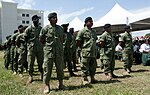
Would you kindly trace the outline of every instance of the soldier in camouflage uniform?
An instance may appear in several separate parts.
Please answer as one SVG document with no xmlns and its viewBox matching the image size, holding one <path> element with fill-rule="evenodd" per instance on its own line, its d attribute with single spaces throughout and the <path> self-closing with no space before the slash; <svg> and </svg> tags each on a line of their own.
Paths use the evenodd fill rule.
<svg viewBox="0 0 150 95">
<path fill-rule="evenodd" d="M 77 47 L 78 45 L 81 49 L 81 67 L 83 75 L 83 84 L 88 84 L 89 82 L 87 76 L 90 75 L 91 81 L 91 83 L 95 83 L 98 81 L 94 79 L 95 74 L 97 65 L 96 62 L 96 39 L 97 41 L 96 31 L 90 27 L 94 26 L 93 25 L 93 21 L 91 17 L 87 17 L 85 20 L 85 27 L 81 30 L 78 32 L 76 39 L 77 43 Z"/>
<path fill-rule="evenodd" d="M 6 37 L 6 41 L 5 41 L 3 46 L 4 50 L 4 65 L 7 70 L 10 62 L 10 55 L 11 41 L 11 35 L 10 35 Z"/>
<path fill-rule="evenodd" d="M 15 41 L 17 36 L 20 34 L 20 30 L 19 29 L 24 26 L 20 25 L 19 27 L 18 25 L 18 30 L 16 34 L 15 32 L 14 36 L 13 34 L 11 38 L 12 48 L 12 56 L 13 66 L 12 70 L 13 68 L 13 75 L 16 75 L 18 70 L 18 59 L 19 55 L 17 46 L 16 45 L 16 41 Z"/>
<path fill-rule="evenodd" d="M 33 79 L 34 65 L 35 57 L 37 60 L 38 68 L 40 72 L 41 80 L 43 79 L 43 70 L 42 66 L 44 57 L 43 52 L 43 47 L 41 43 L 39 41 L 39 35 L 42 28 L 39 24 L 39 17 L 37 15 L 33 15 L 35 16 L 32 16 L 32 23 L 33 21 L 32 25 L 28 26 L 25 31 L 25 33 L 24 31 L 26 37 L 27 45 L 28 55 L 27 53 L 28 60 L 28 64 L 29 80 L 28 79 L 27 83 L 32 83 Z"/>
<path fill-rule="evenodd" d="M 40 35 L 40 40 L 41 42 L 44 46 L 44 61 L 43 65 L 44 71 L 44 76 L 43 80 L 45 84 L 44 94 L 45 93 L 49 93 L 50 91 L 50 86 L 49 81 L 50 83 L 51 75 L 52 71 L 53 63 L 55 63 L 57 75 L 57 79 L 59 80 L 59 89 L 63 89 L 64 88 L 63 83 L 63 79 L 64 75 L 63 68 L 64 61 L 63 60 L 63 40 L 64 42 L 63 37 L 64 35 L 62 27 L 56 24 L 57 22 L 57 15 L 54 11 L 54 13 L 50 13 L 48 16 L 48 21 L 49 19 L 50 24 L 44 27 L 41 32 Z"/>
<path fill-rule="evenodd" d="M 126 70 L 128 74 L 129 73 L 131 72 L 131 68 L 133 63 L 133 50 L 132 37 L 130 33 L 131 31 L 130 26 L 126 26 L 125 28 L 125 32 L 124 33 L 119 39 L 120 43 L 121 41 L 121 45 L 123 48 L 123 52 L 122 50 L 123 55 L 121 56 L 123 56 L 124 66 L 125 72 Z"/>
<path fill-rule="evenodd" d="M 71 51 L 72 55 L 71 53 L 73 65 L 74 71 L 77 71 L 76 62 L 77 64 L 77 59 L 76 54 L 77 56 L 77 52 L 76 39 L 75 41 L 76 37 L 74 35 L 74 28 L 70 28 L 69 31 L 69 32 L 72 36 L 72 40 L 70 48 L 71 48 L 72 52 Z"/>
<path fill-rule="evenodd" d="M 114 69 L 115 65 L 115 45 L 113 36 L 111 32 L 111 25 L 109 24 L 105 24 L 104 26 L 104 30 L 105 30 L 103 34 L 101 35 L 99 41 L 101 42 L 99 42 L 101 50 L 100 48 L 100 56 L 101 64 L 101 68 L 104 69 L 104 72 L 108 80 L 111 80 L 112 78 L 116 78 L 117 76 L 113 74 Z"/>
<path fill-rule="evenodd" d="M 64 33 L 64 40 L 63 44 L 64 56 L 64 64 L 65 66 L 67 62 L 67 65 L 70 76 L 76 76 L 73 72 L 72 70 L 73 66 L 71 60 L 72 62 L 72 54 L 71 43 L 73 39 L 72 40 L 72 35 L 67 31 L 68 29 L 69 24 L 62 24 L 61 26 L 63 27 Z"/>
<path fill-rule="evenodd" d="M 19 56 L 18 61 L 18 68 L 19 76 L 22 77 L 23 77 L 22 73 L 23 75 L 23 71 L 24 65 L 27 71 L 27 66 L 26 68 L 27 64 L 27 59 L 26 61 L 27 57 L 27 46 L 24 33 L 23 34 L 24 30 L 24 27 L 22 27 L 24 26 L 20 27 L 19 32 L 21 33 L 17 36 L 16 40 L 16 44 L 18 49 Z"/>
<path fill-rule="evenodd" d="M 15 42 L 12 37 L 18 33 L 18 30 L 14 30 L 14 34 L 12 35 L 10 39 L 11 39 L 11 43 L 10 54 L 10 66 L 9 66 L 11 69 L 13 73 L 14 71 L 14 66 L 13 68 L 15 58 L 14 57 L 15 44 Z"/>
</svg>

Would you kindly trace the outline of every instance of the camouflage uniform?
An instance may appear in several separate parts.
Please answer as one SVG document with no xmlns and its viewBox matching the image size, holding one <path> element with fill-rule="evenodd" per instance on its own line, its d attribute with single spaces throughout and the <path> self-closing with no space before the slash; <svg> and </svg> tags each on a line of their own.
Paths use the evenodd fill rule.
<svg viewBox="0 0 150 95">
<path fill-rule="evenodd" d="M 112 35 L 113 34 L 106 31 L 101 35 L 99 40 L 104 42 L 104 47 L 101 47 L 100 52 L 101 67 L 103 70 L 104 68 L 104 73 L 113 73 L 115 65 L 115 48 L 114 39 Z"/>
<path fill-rule="evenodd" d="M 27 46 L 24 33 L 21 33 L 17 36 L 16 40 L 16 44 L 18 48 L 19 57 L 18 60 L 18 71 L 21 75 L 23 72 L 23 67 L 26 66 L 27 66 Z M 27 71 L 27 67 L 25 67 L 26 69 Z"/>
<path fill-rule="evenodd" d="M 96 69 L 96 39 L 97 41 L 96 31 L 92 29 L 93 30 L 90 30 L 86 27 L 83 28 L 83 29 L 79 31 L 77 35 L 76 40 L 81 42 L 81 67 L 84 79 L 85 78 L 89 75 L 90 72 L 90 76 L 94 77 L 93 76 L 95 75 Z"/>
<path fill-rule="evenodd" d="M 40 38 L 42 37 L 44 41 L 44 61 L 43 65 L 44 71 L 44 77 L 43 79 L 44 83 L 48 85 L 51 78 L 52 69 L 53 65 L 53 63 L 55 63 L 57 75 L 58 80 L 63 80 L 64 73 L 63 70 L 63 63 L 64 65 L 63 58 L 63 34 L 64 36 L 63 31 L 62 27 L 61 27 L 58 25 L 57 25 L 54 27 L 53 27 L 50 25 L 52 24 L 48 25 L 42 29 L 40 34 Z"/>
<path fill-rule="evenodd" d="M 39 40 L 39 35 L 42 28 L 41 26 L 35 27 L 33 24 L 31 25 L 30 26 L 26 28 L 25 33 L 24 31 L 26 38 L 27 42 L 27 46 L 28 54 L 27 52 L 28 62 L 28 71 L 30 76 L 32 76 L 34 69 L 34 65 L 35 57 L 37 58 L 38 68 L 41 74 L 43 73 L 43 69 L 42 66 L 44 57 L 43 54 L 43 47 Z"/>
<path fill-rule="evenodd" d="M 72 36 L 72 40 L 70 48 L 71 48 L 71 53 L 73 64 L 74 69 L 76 72 L 77 68 L 76 66 L 77 60 L 77 52 L 76 41 L 75 40 L 76 38 L 73 34 Z"/>
<path fill-rule="evenodd" d="M 17 72 L 18 68 L 18 57 L 19 55 L 17 50 L 16 41 L 15 43 L 16 37 L 21 33 L 18 32 L 14 34 L 13 34 L 11 38 L 11 44 L 12 42 L 11 51 L 11 63 L 12 67 L 11 65 L 13 71 L 16 72 Z"/>
<path fill-rule="evenodd" d="M 72 36 L 71 33 L 67 32 L 64 33 L 65 36 L 63 44 L 64 54 L 64 64 L 66 65 L 67 62 L 68 69 L 70 74 L 70 76 L 74 76 L 74 74 L 72 70 L 72 66 L 73 68 L 72 64 L 71 60 L 72 62 L 72 54 L 71 43 L 73 39 L 72 40 Z"/>
<path fill-rule="evenodd" d="M 10 53 L 11 43 L 11 39 L 8 35 L 6 40 L 6 42 L 5 40 L 3 47 L 4 45 L 4 65 L 7 70 L 10 62 Z"/>
<path fill-rule="evenodd" d="M 123 55 L 121 56 L 123 56 L 124 66 L 125 69 L 131 69 L 133 61 L 133 49 L 132 38 L 131 34 L 125 31 L 125 32 L 119 39 L 119 41 L 122 41 L 124 45 L 123 46 L 123 52 L 122 50 Z"/>
</svg>

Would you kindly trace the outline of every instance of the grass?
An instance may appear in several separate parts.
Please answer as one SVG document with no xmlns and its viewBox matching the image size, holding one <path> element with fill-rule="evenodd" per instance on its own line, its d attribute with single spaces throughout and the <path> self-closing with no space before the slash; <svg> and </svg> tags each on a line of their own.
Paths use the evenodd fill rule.
<svg viewBox="0 0 150 95">
<path fill-rule="evenodd" d="M 119 61 L 116 60 L 115 74 L 119 76 L 119 78 L 114 79 L 110 81 L 106 81 L 106 79 L 100 68 L 97 68 L 96 77 L 95 75 L 96 78 L 99 82 L 95 84 L 83 85 L 82 86 L 81 79 L 83 78 L 79 77 L 69 77 L 67 70 L 65 70 L 65 74 L 64 85 L 68 87 L 68 90 L 61 91 L 57 89 L 58 85 L 58 81 L 56 79 L 56 73 L 55 68 L 54 68 L 52 76 L 51 85 L 51 90 L 50 95 L 150 95 L 150 68 L 149 66 L 137 65 L 133 65 L 132 69 L 133 69 L 134 72 L 129 75 L 124 74 L 123 65 L 123 63 Z M 22 78 L 21 78 L 17 75 L 12 75 L 11 71 L 7 70 L 4 69 L 3 64 L 2 52 L 0 52 L 0 95 L 44 95 L 43 92 L 44 85 L 42 81 L 39 80 L 39 72 L 37 72 L 37 68 L 35 66 L 35 72 L 36 70 L 34 77 L 34 81 L 32 84 L 26 85 L 26 80 L 27 82 L 28 77 L 27 73 L 24 73 L 24 77 Z M 78 67 L 79 71 L 74 73 L 81 75 L 81 72 L 80 67 Z M 98 65 L 100 65 L 99 61 L 98 60 Z"/>
</svg>

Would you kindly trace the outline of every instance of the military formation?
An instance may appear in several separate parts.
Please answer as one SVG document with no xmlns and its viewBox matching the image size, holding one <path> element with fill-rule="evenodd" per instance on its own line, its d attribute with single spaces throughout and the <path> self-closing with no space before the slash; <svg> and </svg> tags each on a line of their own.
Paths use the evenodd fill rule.
<svg viewBox="0 0 150 95">
<path fill-rule="evenodd" d="M 82 29 L 75 35 L 73 28 L 68 29 L 69 23 L 66 23 L 61 25 L 57 25 L 57 13 L 53 12 L 48 15 L 49 24 L 42 28 L 39 24 L 39 18 L 36 14 L 32 18 L 32 25 L 27 27 L 20 25 L 17 30 L 15 30 L 13 35 L 6 36 L 6 40 L 3 45 L 4 51 L 4 65 L 6 69 L 10 69 L 14 75 L 18 74 L 21 77 L 23 77 L 23 73 L 25 70 L 28 74 L 27 84 L 32 83 L 34 79 L 33 80 L 34 70 L 35 60 L 36 60 L 40 74 L 40 79 L 43 80 L 45 86 L 44 93 L 50 93 L 50 86 L 51 76 L 53 68 L 53 64 L 56 68 L 57 78 L 59 83 L 58 88 L 62 90 L 67 88 L 63 85 L 64 73 L 64 69 L 67 68 L 70 76 L 73 77 L 79 76 L 74 73 L 74 71 L 77 71 L 77 63 L 80 62 L 81 69 L 82 73 L 82 81 L 84 85 L 91 83 L 95 83 L 99 82 L 95 79 L 95 75 L 97 66 L 97 45 L 100 49 L 99 53 L 100 55 L 101 67 L 104 71 L 104 73 L 108 81 L 114 78 L 119 77 L 114 74 L 115 62 L 115 42 L 113 34 L 111 31 L 111 24 L 104 24 L 104 31 L 102 35 L 98 38 L 96 34 L 96 30 L 92 29 L 93 24 L 93 20 L 91 16 L 84 19 L 84 28 Z M 132 38 L 130 34 L 130 26 L 126 26 L 124 33 L 119 39 L 123 48 L 123 54 L 124 68 L 127 73 L 130 73 L 133 61 L 133 53 Z M 88 76 L 90 77 L 90 81 L 88 80 Z"/>
</svg>

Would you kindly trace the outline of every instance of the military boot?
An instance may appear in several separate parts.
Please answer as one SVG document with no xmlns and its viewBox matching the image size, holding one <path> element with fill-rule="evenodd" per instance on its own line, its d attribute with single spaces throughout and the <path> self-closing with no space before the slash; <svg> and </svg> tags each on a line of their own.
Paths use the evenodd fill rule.
<svg viewBox="0 0 150 95">
<path fill-rule="evenodd" d="M 29 76 L 29 80 L 28 78 L 27 84 L 29 84 L 33 82 L 33 77 L 31 76 Z"/>
<path fill-rule="evenodd" d="M 44 94 L 46 94 L 50 93 L 50 85 L 48 84 L 47 83 L 44 89 Z"/>
<path fill-rule="evenodd" d="M 83 84 L 84 85 L 90 84 L 89 83 L 88 78 L 86 77 L 84 77 L 82 82 Z"/>
</svg>

